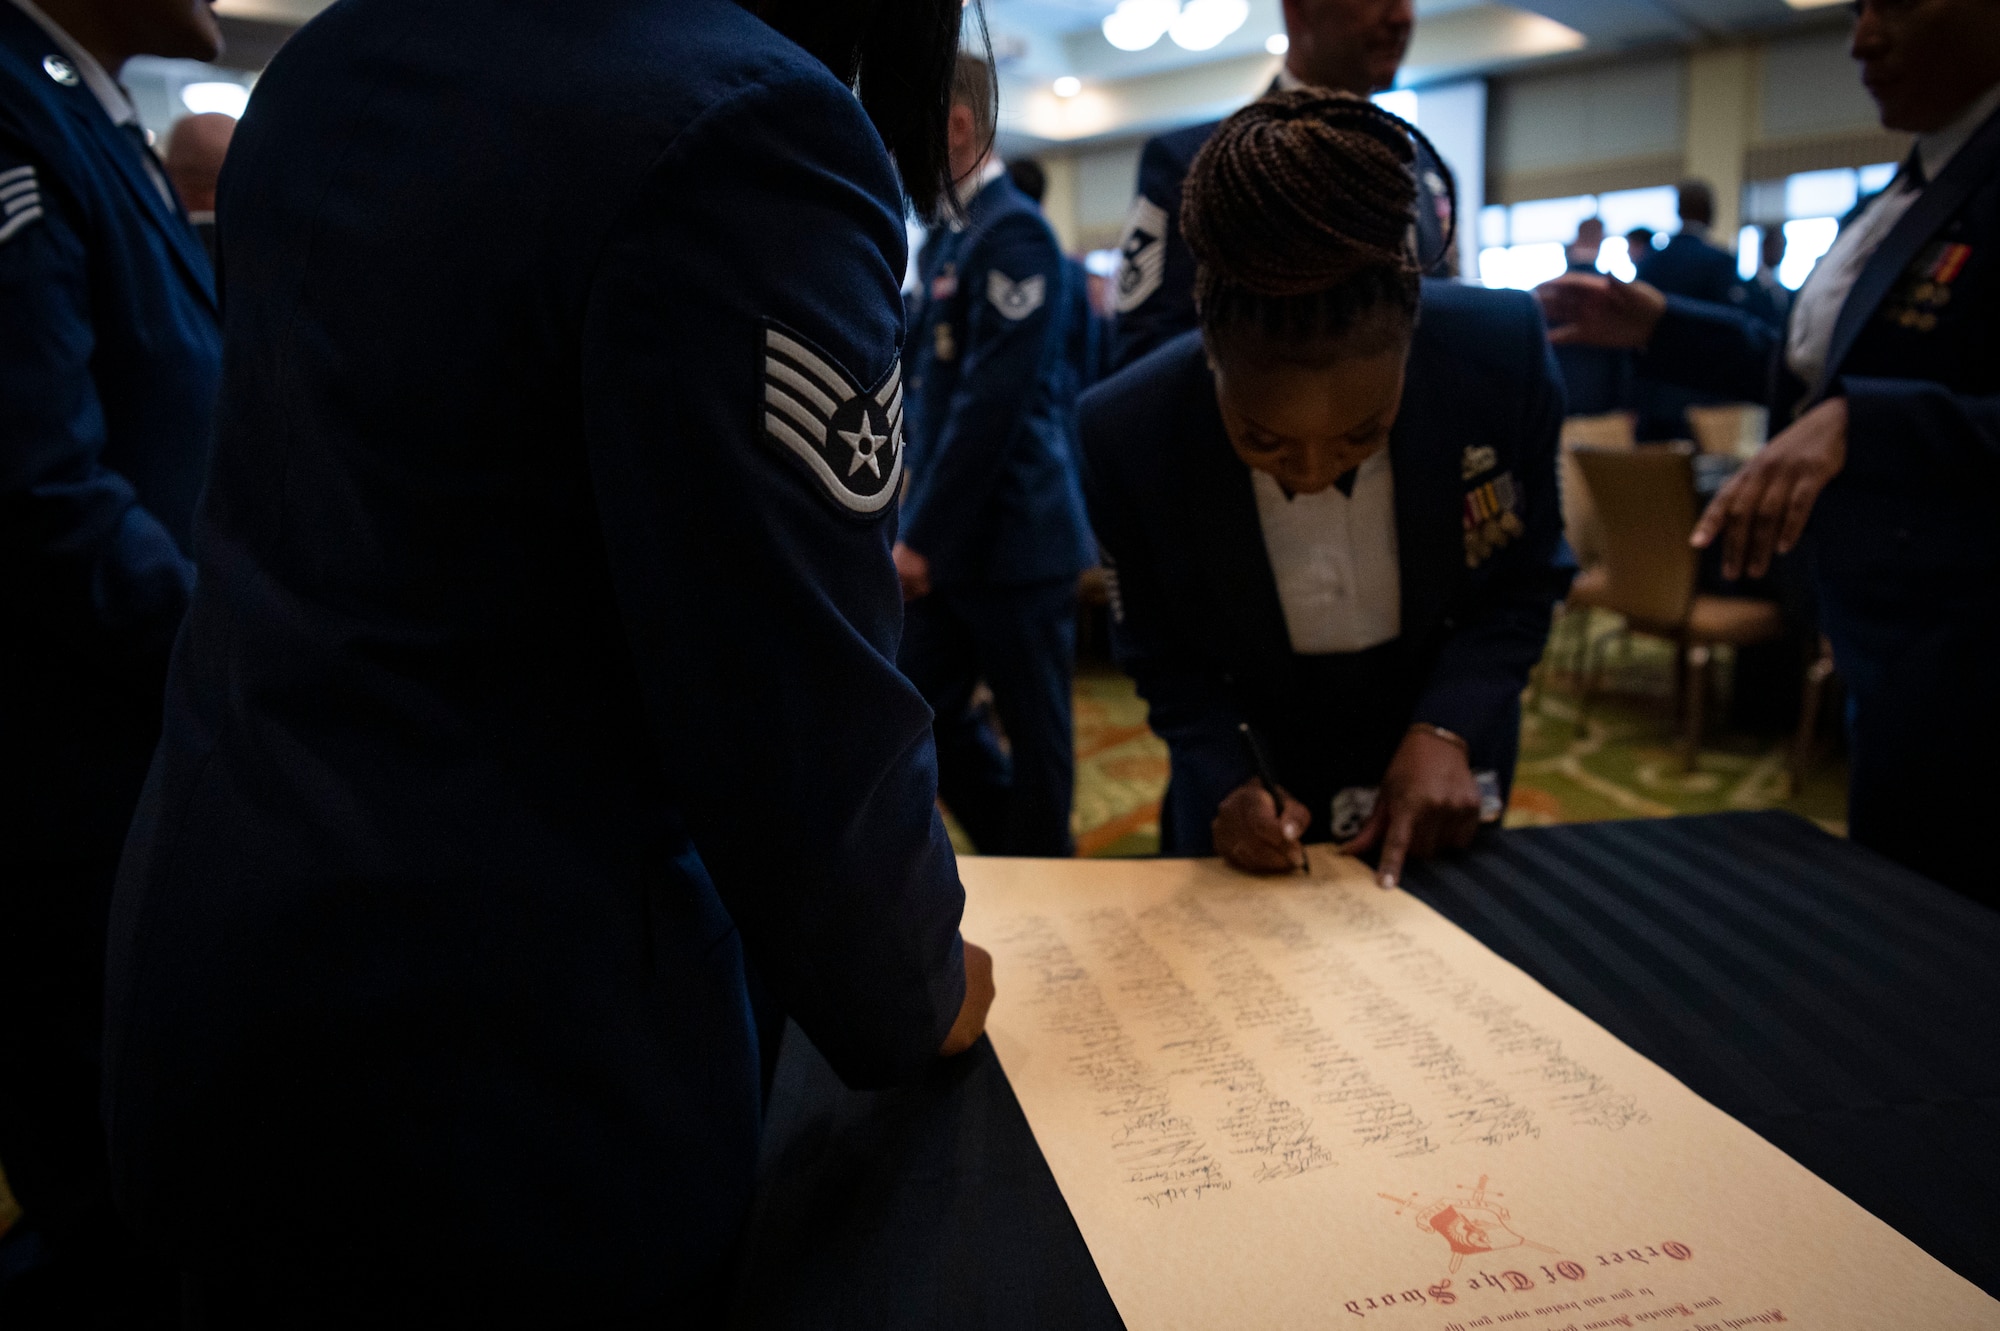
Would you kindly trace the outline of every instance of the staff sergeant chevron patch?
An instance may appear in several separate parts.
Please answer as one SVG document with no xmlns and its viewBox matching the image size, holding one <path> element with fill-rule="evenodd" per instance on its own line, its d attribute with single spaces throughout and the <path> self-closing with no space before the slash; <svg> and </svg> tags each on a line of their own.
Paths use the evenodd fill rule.
<svg viewBox="0 0 2000 1331">
<path fill-rule="evenodd" d="M 1018 322 L 1030 316 L 1043 305 L 1046 297 L 1046 278 L 1041 274 L 1036 274 L 1015 282 L 995 268 L 988 274 L 988 298 L 998 312 L 1009 321 Z"/>
<path fill-rule="evenodd" d="M 768 319 L 764 326 L 763 418 L 766 436 L 801 461 L 834 500 L 850 513 L 872 516 L 886 509 L 897 496 L 903 465 L 903 399 L 898 358 L 873 388 L 863 388 L 836 360 L 801 336 Z"/>
<path fill-rule="evenodd" d="M 0 171 L 0 243 L 5 243 L 44 215 L 36 171 L 32 165 Z"/>
</svg>

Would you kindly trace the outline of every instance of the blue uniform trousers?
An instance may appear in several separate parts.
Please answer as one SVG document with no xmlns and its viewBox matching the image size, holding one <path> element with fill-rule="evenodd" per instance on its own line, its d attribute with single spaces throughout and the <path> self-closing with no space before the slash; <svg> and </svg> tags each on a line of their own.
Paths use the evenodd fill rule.
<svg viewBox="0 0 2000 1331">
<path fill-rule="evenodd" d="M 1018 586 L 941 589 L 909 605 L 899 663 L 933 710 L 941 798 L 981 853 L 1057 857 L 1073 855 L 1070 818 L 1074 779 L 1072 696 L 1075 644 L 1075 581 L 1065 577 Z M 1009 748 L 1002 750 L 983 712 L 972 705 L 973 690 L 982 677 L 990 687 Z"/>
</svg>

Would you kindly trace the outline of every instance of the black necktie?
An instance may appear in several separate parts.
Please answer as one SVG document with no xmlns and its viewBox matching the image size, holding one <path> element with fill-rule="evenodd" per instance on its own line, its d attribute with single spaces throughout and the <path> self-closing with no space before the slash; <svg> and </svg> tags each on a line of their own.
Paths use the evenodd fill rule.
<svg viewBox="0 0 2000 1331">
<path fill-rule="evenodd" d="M 1928 182 L 1922 162 L 1920 150 L 1914 145 L 1898 173 L 1899 178 L 1913 191 L 1920 191 Z"/>
<path fill-rule="evenodd" d="M 1359 470 L 1357 466 L 1336 479 L 1333 484 L 1346 497 L 1351 500 Z"/>
</svg>

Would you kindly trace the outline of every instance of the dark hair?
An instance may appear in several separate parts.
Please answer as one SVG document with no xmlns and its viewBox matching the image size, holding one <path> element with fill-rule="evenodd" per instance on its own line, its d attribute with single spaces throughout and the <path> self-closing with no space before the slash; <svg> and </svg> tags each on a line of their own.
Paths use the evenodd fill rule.
<svg viewBox="0 0 2000 1331">
<path fill-rule="evenodd" d="M 1416 316 L 1424 264 L 1414 242 L 1417 199 L 1411 125 L 1365 98 L 1319 88 L 1303 88 L 1270 95 L 1232 115 L 1214 132 L 1189 169 L 1181 211 L 1181 226 L 1197 261 L 1196 302 L 1203 328 L 1213 334 L 1248 325 L 1275 336 L 1338 339 L 1374 315 L 1389 314 L 1405 329 Z"/>
<path fill-rule="evenodd" d="M 947 131 L 962 26 L 969 16 L 979 46 L 986 46 L 983 10 L 976 0 L 748 0 L 738 1 L 824 63 L 833 74 L 855 91 L 899 167 L 906 196 L 919 215 L 929 219 L 956 204 L 951 186 Z"/>
<path fill-rule="evenodd" d="M 1678 213 L 1683 221 L 1707 225 L 1714 223 L 1715 201 L 1712 187 L 1706 181 L 1695 179 L 1683 180 L 1677 187 L 1678 203 Z"/>
<path fill-rule="evenodd" d="M 1039 205 L 1046 194 L 1047 179 L 1045 170 L 1039 162 L 1033 159 L 1021 159 L 1008 162 L 1007 169 L 1014 186 Z"/>
<path fill-rule="evenodd" d="M 1637 241 L 1650 246 L 1656 233 L 1650 228 L 1639 226 L 1628 231 L 1624 238 L 1629 242 Z"/>
</svg>

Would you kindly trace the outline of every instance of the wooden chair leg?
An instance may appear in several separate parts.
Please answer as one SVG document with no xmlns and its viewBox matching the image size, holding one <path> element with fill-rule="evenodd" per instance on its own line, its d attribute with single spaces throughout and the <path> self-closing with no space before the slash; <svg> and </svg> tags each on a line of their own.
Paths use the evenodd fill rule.
<svg viewBox="0 0 2000 1331">
<path fill-rule="evenodd" d="M 1689 674 L 1688 661 L 1690 647 L 1685 639 L 1677 639 L 1674 643 L 1671 713 L 1673 724 L 1677 726 L 1684 725 L 1687 717 L 1688 679 Z"/>
<path fill-rule="evenodd" d="M 1799 722 L 1787 771 L 1787 799 L 1796 798 L 1802 787 L 1816 741 L 1817 722 L 1823 699 L 1826 682 L 1834 672 L 1835 667 L 1830 645 L 1825 638 L 1821 638 L 1816 654 L 1806 667 Z"/>
<path fill-rule="evenodd" d="M 1531 672 L 1529 686 L 1524 703 L 1524 711 L 1533 711 L 1540 699 L 1551 664 L 1551 659 L 1560 640 L 1567 615 L 1567 606 L 1559 602 L 1554 609 L 1549 637 L 1542 655 Z"/>
<path fill-rule="evenodd" d="M 1572 641 L 1568 646 L 1570 650 L 1569 671 L 1572 688 L 1581 693 L 1584 681 L 1584 672 L 1590 637 L 1591 610 L 1587 607 L 1566 616 L 1566 622 L 1572 618 L 1576 621 L 1574 630 L 1569 634 Z"/>
<path fill-rule="evenodd" d="M 1580 654 L 1582 662 L 1582 673 L 1579 685 L 1575 726 L 1575 736 L 1580 739 L 1586 737 L 1589 708 L 1596 681 L 1598 653 L 1586 630 Z"/>
<path fill-rule="evenodd" d="M 1687 669 L 1686 724 L 1683 741 L 1682 762 L 1683 772 L 1696 772 L 1703 725 L 1712 649 L 1706 644 L 1696 643 L 1688 646 L 1684 653 Z"/>
</svg>

